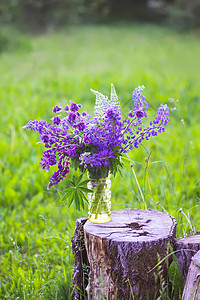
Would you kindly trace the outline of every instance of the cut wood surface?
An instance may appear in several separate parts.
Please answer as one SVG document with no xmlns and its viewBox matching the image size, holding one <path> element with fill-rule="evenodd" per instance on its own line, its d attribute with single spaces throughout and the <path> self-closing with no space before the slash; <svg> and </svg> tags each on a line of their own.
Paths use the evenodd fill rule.
<svg viewBox="0 0 200 300">
<path fill-rule="evenodd" d="M 176 254 L 182 275 L 184 280 L 186 279 L 188 271 L 191 261 L 192 257 L 200 250 L 200 233 L 197 233 L 197 234 L 183 238 L 177 239 L 174 246 L 174 251 L 177 251 Z"/>
<path fill-rule="evenodd" d="M 159 296 L 160 278 L 167 280 L 166 264 L 162 264 L 162 273 L 158 267 L 151 271 L 156 264 L 168 254 L 168 243 L 173 244 L 176 232 L 176 221 L 168 214 L 157 211 L 150 210 L 128 209 L 123 210 L 113 211 L 111 217 L 111 221 L 103 224 L 97 224 L 87 221 L 84 226 L 85 245 L 90 266 L 88 293 L 88 299 L 133 299 L 133 295 L 137 299 L 155 299 L 155 295 Z"/>
<path fill-rule="evenodd" d="M 183 294 L 182 299 L 183 300 L 200 300 L 200 252 L 199 250 L 192 259 L 191 262 L 189 269 L 187 278 Z"/>
</svg>

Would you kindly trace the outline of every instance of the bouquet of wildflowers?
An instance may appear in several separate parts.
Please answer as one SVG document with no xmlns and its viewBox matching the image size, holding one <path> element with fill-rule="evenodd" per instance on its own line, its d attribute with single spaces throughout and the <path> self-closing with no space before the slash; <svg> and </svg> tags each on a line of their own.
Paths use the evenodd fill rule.
<svg viewBox="0 0 200 300">
<path fill-rule="evenodd" d="M 45 170 L 49 171 L 50 166 L 57 165 L 58 168 L 52 176 L 48 185 L 49 188 L 57 184 L 66 177 L 71 168 L 79 169 L 83 173 L 87 170 L 90 178 L 98 179 L 107 177 L 108 173 L 114 174 L 122 168 L 121 157 L 126 153 L 133 149 L 137 148 L 144 140 L 148 140 L 152 136 L 157 136 L 157 134 L 165 131 L 165 127 L 169 121 L 169 108 L 165 105 L 161 105 L 158 109 L 154 120 L 150 121 L 146 127 L 142 121 L 147 117 L 148 104 L 143 93 L 144 86 L 140 86 L 133 91 L 132 98 L 132 108 L 128 113 L 126 118 L 122 120 L 121 108 L 114 86 L 111 84 L 111 93 L 110 98 L 96 91 L 91 90 L 96 96 L 96 103 L 94 109 L 94 116 L 92 117 L 85 111 L 81 112 L 82 108 L 81 104 L 73 102 L 63 108 L 61 105 L 53 107 L 54 116 L 49 124 L 45 121 L 29 121 L 25 127 L 35 131 L 39 132 L 41 140 L 45 147 L 44 153 L 40 163 Z"/>
</svg>

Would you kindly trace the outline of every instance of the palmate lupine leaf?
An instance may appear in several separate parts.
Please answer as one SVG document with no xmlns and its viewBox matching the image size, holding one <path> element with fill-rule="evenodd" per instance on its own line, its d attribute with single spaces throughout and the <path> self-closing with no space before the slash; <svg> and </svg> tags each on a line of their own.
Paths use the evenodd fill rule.
<svg viewBox="0 0 200 300">
<path fill-rule="evenodd" d="M 88 202 L 87 198 L 85 195 L 85 193 L 93 193 L 93 191 L 89 189 L 85 186 L 89 181 L 90 180 L 82 180 L 83 176 L 83 174 L 82 174 L 78 177 L 77 177 L 73 175 L 72 180 L 68 180 L 67 182 L 68 188 L 65 189 L 61 197 L 61 201 L 65 201 L 67 200 L 68 207 L 70 207 L 73 202 L 75 202 L 75 206 L 79 211 L 81 207 L 84 208 L 84 201 Z"/>
</svg>

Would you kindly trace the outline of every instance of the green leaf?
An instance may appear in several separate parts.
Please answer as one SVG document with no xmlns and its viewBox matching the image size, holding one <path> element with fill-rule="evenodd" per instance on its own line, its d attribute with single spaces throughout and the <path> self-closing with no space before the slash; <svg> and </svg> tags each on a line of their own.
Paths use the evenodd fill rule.
<svg viewBox="0 0 200 300">
<path fill-rule="evenodd" d="M 60 200 L 61 202 L 68 198 L 73 192 L 70 188 L 69 190 L 65 191 L 67 190 L 64 191 L 62 197 L 61 195 Z"/>
<path fill-rule="evenodd" d="M 74 176 L 76 175 L 73 175 L 72 180 L 72 181 L 75 187 L 77 184 L 77 177 Z"/>
<path fill-rule="evenodd" d="M 178 264 L 174 261 L 173 260 L 171 264 L 170 264 L 168 272 L 169 280 L 174 286 L 180 286 L 182 281 L 182 276 L 181 276 Z"/>
<path fill-rule="evenodd" d="M 77 179 L 76 181 L 76 185 L 78 185 L 80 183 L 83 176 L 83 174 L 81 174 Z"/>
<path fill-rule="evenodd" d="M 69 208 L 73 201 L 75 202 L 75 205 L 78 210 L 80 210 L 80 207 L 84 208 L 84 201 L 88 202 L 88 201 L 84 193 L 92 193 L 93 191 L 85 187 L 85 185 L 90 181 L 88 180 L 84 180 L 82 181 L 83 176 L 83 172 L 81 175 L 77 177 L 78 176 L 73 175 L 72 180 L 67 181 L 67 184 L 71 185 L 63 191 L 63 196 L 62 194 L 61 201 L 62 201 L 68 198 L 69 199 L 68 204 L 68 206 Z"/>
<path fill-rule="evenodd" d="M 79 183 L 82 185 L 83 185 L 87 184 L 90 180 L 85 180 Z"/>
<path fill-rule="evenodd" d="M 75 198 L 75 204 L 77 209 L 80 210 L 80 200 L 77 192 L 76 190 L 74 194 Z"/>
<path fill-rule="evenodd" d="M 88 200 L 84 193 L 80 190 L 79 191 L 81 195 L 84 199 L 87 203 L 88 201 Z"/>
<path fill-rule="evenodd" d="M 118 157 L 121 157 L 122 155 L 122 154 L 118 152 L 114 152 L 114 155 Z"/>
<path fill-rule="evenodd" d="M 74 186 L 74 182 L 70 180 L 69 180 L 66 182 L 72 186 Z"/>
<path fill-rule="evenodd" d="M 134 164 L 136 163 L 132 160 L 126 157 L 122 156 L 121 157 L 122 159 L 130 162 Z"/>
<path fill-rule="evenodd" d="M 79 186 L 79 189 L 84 192 L 87 193 L 93 193 L 93 191 L 92 190 L 82 186 Z"/>
<path fill-rule="evenodd" d="M 119 149 L 121 148 L 118 146 L 116 146 L 112 148 L 113 152 L 114 152 Z"/>
<path fill-rule="evenodd" d="M 171 282 L 172 286 L 172 292 L 174 295 L 176 299 L 181 299 L 178 297 L 182 294 L 183 286 L 183 280 L 180 269 L 178 263 L 179 262 L 173 261 L 170 265 L 169 270 L 168 268 L 168 273 L 169 281 Z"/>
<path fill-rule="evenodd" d="M 70 207 L 74 199 L 74 195 L 72 193 L 71 196 L 69 199 L 68 204 L 68 209 Z"/>
<path fill-rule="evenodd" d="M 121 172 L 121 168 L 118 168 L 118 172 L 120 173 L 121 177 L 123 177 L 122 170 Z"/>
<path fill-rule="evenodd" d="M 73 169 L 78 170 L 76 169 L 80 168 L 80 164 L 79 166 L 80 162 L 79 159 L 75 158 L 71 160 L 71 164 Z"/>
<path fill-rule="evenodd" d="M 77 193 L 79 198 L 80 204 L 80 205 L 84 210 L 84 203 L 82 195 L 80 190 L 78 188 Z"/>
<path fill-rule="evenodd" d="M 113 163 L 111 159 L 109 159 L 109 168 L 111 173 L 113 173 L 114 168 L 113 167 Z"/>
</svg>

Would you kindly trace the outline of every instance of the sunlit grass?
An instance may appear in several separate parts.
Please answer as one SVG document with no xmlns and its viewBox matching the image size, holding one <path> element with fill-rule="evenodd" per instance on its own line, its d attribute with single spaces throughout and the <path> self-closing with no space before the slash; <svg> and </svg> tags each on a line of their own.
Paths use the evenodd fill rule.
<svg viewBox="0 0 200 300">
<path fill-rule="evenodd" d="M 198 59 L 200 51 L 200 40 L 195 36 L 187 34 L 180 35 L 164 28 L 144 25 L 126 26 L 92 26 L 70 27 L 57 32 L 51 32 L 36 36 L 28 36 L 7 28 L 8 37 L 20 38 L 21 42 L 12 48 L 0 53 L 0 102 L 1 106 L 0 161 L 1 202 L 0 215 L 0 252 L 1 258 L 0 281 L 0 299 L 70 299 L 72 288 L 73 259 L 71 251 L 71 239 L 76 218 L 88 215 L 86 211 L 77 212 L 73 206 L 69 210 L 64 206 L 58 206 L 54 192 L 47 193 L 46 188 L 51 174 L 43 171 L 39 164 L 43 149 L 37 135 L 21 128 L 31 119 L 50 119 L 52 107 L 56 104 L 65 103 L 71 99 L 79 101 L 85 109 L 92 113 L 95 99 L 89 88 L 92 88 L 108 94 L 110 90 L 110 82 L 114 83 L 125 113 L 131 105 L 131 93 L 135 87 L 142 84 L 146 86 L 144 93 L 150 103 L 150 114 L 154 114 L 159 103 L 168 103 L 173 108 L 176 104 L 177 109 L 172 112 L 171 121 L 165 134 L 159 136 L 154 140 L 147 142 L 137 150 L 133 151 L 130 156 L 135 162 L 134 167 L 145 201 L 145 205 L 149 208 L 161 210 L 161 206 L 178 220 L 178 236 L 188 235 L 191 231 L 191 227 L 187 220 L 179 211 L 181 207 L 197 231 L 200 230 L 199 218 L 200 212 L 200 157 L 199 121 L 200 101 L 200 63 Z M 144 208 L 144 202 L 139 191 L 129 164 L 125 163 L 124 180 L 117 175 L 112 181 L 112 197 L 113 209 L 128 208 Z M 145 158 L 149 156 L 151 151 L 147 175 Z M 169 97 L 176 99 L 173 103 L 168 102 Z"/>
</svg>

